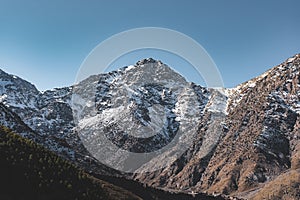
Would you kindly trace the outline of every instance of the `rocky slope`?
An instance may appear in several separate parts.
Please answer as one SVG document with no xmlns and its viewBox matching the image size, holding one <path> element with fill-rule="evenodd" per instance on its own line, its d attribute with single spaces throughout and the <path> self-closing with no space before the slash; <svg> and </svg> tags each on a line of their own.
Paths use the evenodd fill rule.
<svg viewBox="0 0 300 200">
<path fill-rule="evenodd" d="M 299 179 L 299 140 L 300 136 L 299 121 L 300 92 L 299 88 L 300 84 L 300 56 L 296 55 L 283 63 L 271 69 L 262 75 L 243 84 L 232 90 L 232 96 L 229 102 L 229 112 L 225 122 L 229 130 L 224 135 L 222 141 L 217 148 L 207 168 L 202 177 L 200 184 L 196 185 L 197 188 L 211 192 L 218 192 L 238 195 L 241 194 L 249 198 L 261 195 L 267 191 L 270 199 L 281 198 L 299 198 L 299 188 L 300 180 L 292 181 L 295 177 L 290 176 L 289 174 L 298 174 Z M 282 179 L 278 178 L 280 174 L 287 177 L 285 183 L 289 189 L 278 188 L 279 193 L 272 196 L 272 191 L 261 189 L 266 185 L 278 184 Z M 251 191 L 250 195 L 245 191 Z"/>
<path fill-rule="evenodd" d="M 69 87 L 40 92 L 31 84 L 15 76 L 0 71 L 0 94 L 1 124 L 7 126 L 28 138 L 34 138 L 48 148 L 95 173 L 119 175 L 123 174 L 105 166 L 102 163 L 119 170 L 138 173 L 133 173 L 130 177 L 147 185 L 172 190 L 178 190 L 193 193 L 202 192 L 227 194 L 247 198 L 299 198 L 299 179 L 300 95 L 300 55 L 296 55 L 279 65 L 271 69 L 260 76 L 231 89 L 208 89 L 188 82 L 181 76 L 159 61 L 148 59 L 140 61 L 134 65 L 109 73 L 92 76 L 76 85 Z M 106 146 L 108 141 L 115 145 L 116 149 Z M 141 153 L 146 153 L 150 156 L 135 157 Z M 96 161 L 93 156 L 103 163 Z M 271 187 L 276 184 L 276 189 Z"/>
<path fill-rule="evenodd" d="M 182 157 L 175 161 L 171 167 L 149 174 L 138 174 L 135 178 L 152 186 L 192 191 L 206 191 L 210 193 L 220 193 L 249 198 L 260 199 L 264 198 L 269 199 L 299 199 L 300 190 L 299 167 L 299 145 L 300 131 L 299 127 L 300 85 L 300 55 L 296 55 L 258 77 L 240 85 L 236 88 L 226 90 L 227 95 L 227 114 L 215 112 L 208 109 L 203 118 L 199 123 L 199 131 L 193 146 Z M 212 137 L 215 145 L 210 148 L 206 157 L 202 156 L 205 146 L 205 139 Z M 209 126 L 211 120 L 215 123 L 212 130 Z M 219 114 L 219 119 L 214 117 Z M 214 137 L 217 133 L 218 137 Z"/>
</svg>

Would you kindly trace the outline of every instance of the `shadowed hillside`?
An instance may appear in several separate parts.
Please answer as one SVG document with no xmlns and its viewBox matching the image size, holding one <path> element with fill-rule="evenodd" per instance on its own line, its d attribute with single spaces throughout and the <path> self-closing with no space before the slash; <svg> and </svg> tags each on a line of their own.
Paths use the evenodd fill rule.
<svg viewBox="0 0 300 200">
<path fill-rule="evenodd" d="M 11 132 L 6 127 L 0 127 L 0 163 L 1 167 L 0 174 L 0 199 L 3 200 L 9 199 L 18 200 L 24 199 L 41 200 L 59 199 L 63 200 L 76 199 L 139 199 L 137 196 L 125 190 L 98 179 L 92 177 L 68 162 L 51 152 L 29 140 L 23 138 Z"/>
<path fill-rule="evenodd" d="M 146 199 L 152 200 L 167 199 L 206 199 L 216 199 L 223 200 L 222 196 L 214 197 L 203 194 L 192 195 L 169 192 L 152 188 L 146 187 L 139 183 L 121 178 L 116 178 L 108 176 L 99 176 L 100 179 L 93 177 L 69 162 L 65 160 L 41 146 L 12 132 L 6 127 L 0 126 L 0 163 L 1 167 L 0 174 L 0 200 L 21 200 L 25 199 L 40 200 L 48 200 L 52 199 L 65 200 L 71 200 L 76 199 L 80 200 L 91 199 Z M 126 188 L 126 190 L 121 188 L 122 187 Z"/>
</svg>

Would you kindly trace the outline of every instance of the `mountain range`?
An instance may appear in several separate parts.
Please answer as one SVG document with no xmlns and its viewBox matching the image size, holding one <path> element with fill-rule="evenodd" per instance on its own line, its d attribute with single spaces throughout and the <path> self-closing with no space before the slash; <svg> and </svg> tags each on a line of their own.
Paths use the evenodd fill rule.
<svg viewBox="0 0 300 200">
<path fill-rule="evenodd" d="M 300 54 L 297 54 L 259 76 L 233 88 L 207 88 L 188 82 L 182 76 L 160 61 L 149 58 L 112 72 L 90 76 L 86 79 L 69 87 L 57 88 L 41 92 L 32 84 L 18 77 L 0 70 L 0 124 L 23 137 L 40 145 L 96 177 L 113 177 L 106 180 L 111 181 L 116 178 L 137 182 L 149 187 L 171 192 L 182 192 L 188 194 L 204 193 L 217 196 L 222 195 L 246 199 L 300 199 Z M 118 150 L 107 148 L 106 141 L 111 142 Z M 153 132 L 158 134 L 148 135 Z"/>
</svg>

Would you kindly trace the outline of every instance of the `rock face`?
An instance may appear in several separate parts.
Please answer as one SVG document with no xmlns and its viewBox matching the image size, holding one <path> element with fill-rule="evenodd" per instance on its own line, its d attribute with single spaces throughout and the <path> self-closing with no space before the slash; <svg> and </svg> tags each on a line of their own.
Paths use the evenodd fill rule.
<svg viewBox="0 0 300 200">
<path fill-rule="evenodd" d="M 300 134 L 300 55 L 296 55 L 279 65 L 271 69 L 260 76 L 231 89 L 209 89 L 188 82 L 181 76 L 159 61 L 144 59 L 133 65 L 105 74 L 95 75 L 71 87 L 54 89 L 49 91 L 40 92 L 31 84 L 19 78 L 0 71 L 0 122 L 28 138 L 38 138 L 39 143 L 95 173 L 120 175 L 121 174 L 94 160 L 92 156 L 112 167 L 120 165 L 137 171 L 126 176 L 153 187 L 190 192 L 198 192 L 219 193 L 253 199 L 299 198 Z M 146 165 L 142 162 L 134 166 L 125 164 L 132 158 L 121 152 L 144 153 L 157 152 L 152 156 L 145 159 L 151 163 Z M 164 151 L 159 151 L 173 141 L 185 146 L 179 156 L 174 156 L 178 150 L 178 146 L 174 145 Z M 102 149 L 108 140 L 121 150 Z M 164 166 L 166 160 L 171 162 Z"/>
</svg>

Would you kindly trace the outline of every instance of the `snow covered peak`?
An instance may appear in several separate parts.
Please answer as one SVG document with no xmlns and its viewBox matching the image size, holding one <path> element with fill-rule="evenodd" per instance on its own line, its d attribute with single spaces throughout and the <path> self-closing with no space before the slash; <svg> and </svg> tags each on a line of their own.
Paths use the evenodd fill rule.
<svg viewBox="0 0 300 200">
<path fill-rule="evenodd" d="M 145 58 L 147 59 L 143 59 L 139 61 L 135 64 L 140 65 L 141 65 L 149 63 L 161 63 L 161 61 L 156 60 L 152 58 Z"/>
<path fill-rule="evenodd" d="M 97 159 L 105 161 L 100 157 L 111 158 L 107 162 L 110 167 L 112 159 L 119 162 L 125 162 L 129 155 L 119 154 L 124 151 L 121 151 L 112 157 L 108 156 L 109 150 L 102 151 L 108 143 L 104 142 L 109 138 L 110 142 L 124 150 L 135 153 L 149 153 L 162 148 L 172 142 L 177 133 L 184 133 L 191 132 L 196 133 L 199 119 L 203 116 L 205 106 L 208 101 L 209 91 L 204 88 L 196 86 L 188 82 L 179 74 L 168 66 L 159 61 L 150 58 L 139 61 L 134 65 L 123 68 L 119 70 L 100 75 L 88 81 L 86 80 L 78 84 L 73 91 L 72 100 L 76 129 L 87 149 L 94 154 Z M 135 169 L 137 166 L 128 168 Z"/>
<path fill-rule="evenodd" d="M 187 84 L 187 82 L 184 77 L 183 77 L 178 73 L 168 66 L 160 61 L 157 61 L 151 58 L 147 58 L 137 62 L 136 65 L 127 68 L 123 74 L 117 78 L 117 82 L 122 82 L 129 85 L 134 85 L 138 86 L 146 84 L 157 83 L 165 85 L 169 87 L 173 87 L 176 85 L 183 85 Z"/>
<path fill-rule="evenodd" d="M 0 98 L 4 105 L 15 107 L 23 108 L 27 107 L 34 108 L 36 105 L 36 99 L 39 92 L 34 85 L 14 75 L 11 75 L 1 70 L 0 73 Z"/>
</svg>

